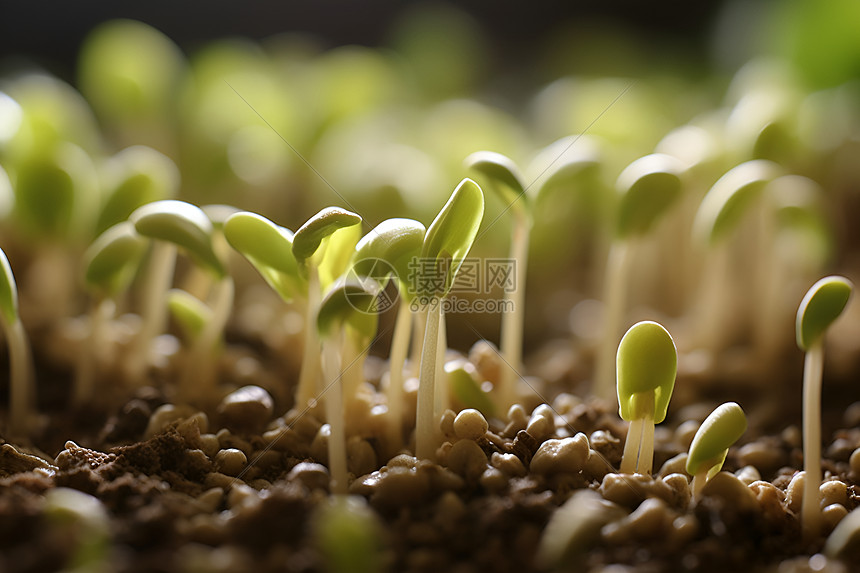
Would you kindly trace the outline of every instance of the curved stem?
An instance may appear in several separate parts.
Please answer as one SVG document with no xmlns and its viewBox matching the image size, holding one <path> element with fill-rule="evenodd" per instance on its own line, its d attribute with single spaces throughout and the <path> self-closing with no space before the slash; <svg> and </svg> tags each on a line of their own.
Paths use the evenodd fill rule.
<svg viewBox="0 0 860 573">
<path fill-rule="evenodd" d="M 305 322 L 305 335 L 303 355 L 301 370 L 295 396 L 295 407 L 303 409 L 317 393 L 319 380 L 320 360 L 319 350 L 320 344 L 317 326 L 317 317 L 321 300 L 321 289 L 318 270 L 315 265 L 309 264 L 308 292 Z"/>
<path fill-rule="evenodd" d="M 19 319 L 10 325 L 6 325 L 7 341 L 9 352 L 10 368 L 9 435 L 16 437 L 26 436 L 30 426 L 36 402 L 33 372 L 33 364 L 28 339 L 21 320 Z"/>
<path fill-rule="evenodd" d="M 809 348 L 805 356 L 803 394 L 803 450 L 805 478 L 801 514 L 804 539 L 808 541 L 818 535 L 820 519 L 820 496 L 819 492 L 822 471 L 820 458 L 821 438 L 821 422 L 820 418 L 821 388 L 823 369 L 823 344 L 821 339 Z"/>
<path fill-rule="evenodd" d="M 522 352 L 525 299 L 525 289 L 529 239 L 529 221 L 523 216 L 514 217 L 514 230 L 512 240 L 510 257 L 514 265 L 514 279 L 513 288 L 505 289 L 505 309 L 512 308 L 509 312 L 504 312 L 502 316 L 500 345 L 505 364 L 503 369 L 497 394 L 501 411 L 506 411 L 516 400 L 516 388 L 522 369 Z"/>
<path fill-rule="evenodd" d="M 398 451 L 402 445 L 403 409 L 403 372 L 413 320 L 413 313 L 405 299 L 401 298 L 394 330 L 390 354 L 389 384 L 387 390 L 388 414 L 388 436 L 391 454 Z"/>
<path fill-rule="evenodd" d="M 341 375 L 341 358 L 339 354 L 340 342 L 336 339 L 327 339 L 322 342 L 323 373 L 326 381 L 326 391 L 324 399 L 326 420 L 329 425 L 330 431 L 328 439 L 328 463 L 331 476 L 331 492 L 335 494 L 346 494 L 348 490 L 348 477 L 345 430 L 344 423 L 343 390 Z"/>
<path fill-rule="evenodd" d="M 603 334 L 595 369 L 595 377 L 593 395 L 611 402 L 615 397 L 615 364 L 616 354 L 623 318 L 627 287 L 628 263 L 630 246 L 627 242 L 615 241 L 611 247 L 607 264 L 606 272 Z"/>
<path fill-rule="evenodd" d="M 704 470 L 700 471 L 694 475 L 691 485 L 692 495 L 692 501 L 694 502 L 701 498 L 701 492 L 708 480 L 709 468 Z"/>
<path fill-rule="evenodd" d="M 416 456 L 421 459 L 431 460 L 435 458 L 436 427 L 434 413 L 435 391 L 435 379 L 437 363 L 436 357 L 438 340 L 438 333 L 441 310 L 441 301 L 437 301 L 428 308 L 424 340 L 422 350 L 417 401 L 416 432 Z"/>
</svg>

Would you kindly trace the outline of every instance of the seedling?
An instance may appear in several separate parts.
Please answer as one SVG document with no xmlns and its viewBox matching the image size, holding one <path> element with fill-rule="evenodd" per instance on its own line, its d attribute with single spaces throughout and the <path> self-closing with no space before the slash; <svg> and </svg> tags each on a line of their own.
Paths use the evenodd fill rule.
<svg viewBox="0 0 860 573">
<path fill-rule="evenodd" d="M 693 477 L 692 486 L 693 500 L 698 499 L 702 489 L 707 482 L 721 470 L 729 449 L 740 437 L 746 431 L 747 425 L 746 417 L 741 407 L 736 402 L 728 402 L 723 404 L 714 410 L 704 421 L 696 433 L 690 446 L 686 466 L 687 472 Z"/>
<path fill-rule="evenodd" d="M 496 412 L 495 404 L 487 393 L 481 387 L 476 379 L 477 372 L 473 364 L 465 360 L 454 360 L 445 364 L 445 372 L 454 398 L 463 408 L 472 408 L 478 410 L 487 418 L 495 417 Z"/>
<path fill-rule="evenodd" d="M 406 359 L 413 320 L 413 312 L 410 307 L 415 295 L 410 279 L 411 273 L 410 264 L 414 264 L 420 254 L 425 234 L 425 226 L 419 222 L 409 219 L 388 219 L 376 226 L 357 244 L 353 256 L 352 272 L 360 276 L 371 277 L 378 281 L 382 290 L 389 279 L 397 280 L 400 300 L 392 339 L 389 363 L 389 376 L 387 392 L 388 416 L 388 437 L 392 450 L 398 449 L 402 441 L 403 393 L 403 370 Z"/>
<path fill-rule="evenodd" d="M 0 311 L 0 323 L 7 338 L 10 366 L 10 389 L 8 431 L 11 436 L 26 436 L 31 424 L 35 406 L 35 393 L 32 360 L 28 339 L 18 312 L 18 296 L 16 283 L 11 267 L 4 251 L 0 249 Z"/>
<path fill-rule="evenodd" d="M 329 207 L 322 210 L 308 220 L 294 235 L 291 250 L 301 272 L 307 281 L 307 299 L 305 333 L 305 344 L 300 378 L 296 390 L 296 406 L 303 409 L 317 393 L 319 380 L 319 339 L 316 324 L 316 318 L 319 310 L 322 293 L 322 286 L 320 266 L 326 253 L 326 248 L 329 238 L 341 229 L 358 225 L 363 221 L 359 215 L 336 207 Z"/>
<path fill-rule="evenodd" d="M 650 321 L 634 324 L 626 333 L 619 344 L 617 354 L 617 392 L 620 416 L 630 423 L 620 469 L 621 473 L 631 473 L 650 474 L 653 462 L 654 426 L 665 419 L 677 372 L 677 351 L 672 337 L 661 324 Z"/>
<path fill-rule="evenodd" d="M 212 319 L 212 311 L 205 303 L 185 290 L 179 289 L 172 289 L 168 291 L 167 300 L 169 310 L 189 345 L 193 346 L 196 340 L 198 340 L 205 327 Z"/>
<path fill-rule="evenodd" d="M 383 553 L 379 519 L 363 497 L 357 496 L 336 496 L 320 507 L 313 520 L 313 537 L 326 565 L 326 571 L 333 573 L 375 573 L 386 570 Z"/>
<path fill-rule="evenodd" d="M 328 446 L 329 466 L 332 479 L 331 492 L 346 495 L 348 486 L 344 402 L 352 397 L 362 379 L 363 359 L 376 332 L 377 316 L 374 310 L 374 304 L 378 291 L 369 283 L 345 282 L 332 288 L 321 303 L 316 325 L 322 342 L 323 370 L 326 384 L 324 396 L 326 419 L 330 427 Z"/>
<path fill-rule="evenodd" d="M 658 221 L 681 196 L 680 174 L 683 170 L 683 164 L 675 158 L 660 154 L 652 154 L 636 160 L 623 170 L 615 184 L 620 195 L 615 230 L 615 237 L 610 249 L 605 275 L 604 322 L 603 341 L 598 354 L 595 372 L 594 395 L 610 401 L 612 393 L 614 344 L 623 320 L 631 253 L 636 243 L 649 233 Z"/>
<path fill-rule="evenodd" d="M 130 222 L 125 221 L 108 229 L 97 238 L 85 253 L 85 283 L 93 296 L 90 314 L 89 338 L 78 358 L 73 403 L 80 405 L 90 399 L 93 394 L 94 375 L 93 366 L 101 361 L 101 349 L 105 347 L 105 328 L 114 315 L 116 307 L 115 300 L 119 293 L 127 287 L 146 249 L 147 241 L 137 233 Z"/>
<path fill-rule="evenodd" d="M 150 280 L 146 286 L 144 323 L 141 328 L 138 350 L 144 357 L 153 338 L 164 330 L 167 309 L 166 298 L 172 279 L 177 247 L 182 247 L 199 265 L 208 270 L 215 280 L 211 297 L 213 317 L 199 337 L 191 350 L 180 387 L 182 391 L 198 396 L 210 394 L 215 381 L 214 358 L 213 354 L 219 337 L 224 329 L 233 303 L 233 282 L 213 248 L 212 237 L 213 229 L 211 221 L 201 209 L 189 203 L 171 200 L 165 200 L 148 204 L 135 210 L 130 217 L 138 233 L 153 240 L 150 265 L 153 271 Z M 144 361 L 138 353 L 137 360 Z"/>
<path fill-rule="evenodd" d="M 444 354 L 445 348 L 439 348 L 440 328 L 443 314 L 442 303 L 475 239 L 483 217 L 484 203 L 483 193 L 475 182 L 467 178 L 461 181 L 428 229 L 423 242 L 416 290 L 421 302 L 427 309 L 427 320 L 422 350 L 417 403 L 416 438 L 416 456 L 422 459 L 432 459 L 435 455 L 435 446 L 438 422 L 434 411 L 439 401 L 437 394 L 443 391 L 437 383 L 437 371 L 440 360 L 439 352 Z"/>
<path fill-rule="evenodd" d="M 801 515 L 802 527 L 805 539 L 809 540 L 819 533 L 821 515 L 820 511 L 821 455 L 821 423 L 820 416 L 821 388 L 824 360 L 823 341 L 825 333 L 832 323 L 841 315 L 853 292 L 853 284 L 842 276 L 829 276 L 820 280 L 813 285 L 801 301 L 796 318 L 796 337 L 798 346 L 805 352 L 803 395 L 803 443 L 805 479 Z"/>
</svg>

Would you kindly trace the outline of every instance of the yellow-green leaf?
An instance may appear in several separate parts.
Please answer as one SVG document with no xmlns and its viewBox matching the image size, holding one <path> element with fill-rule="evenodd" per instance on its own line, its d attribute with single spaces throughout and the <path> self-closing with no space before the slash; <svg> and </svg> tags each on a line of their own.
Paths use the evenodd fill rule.
<svg viewBox="0 0 860 573">
<path fill-rule="evenodd" d="M 807 352 L 815 343 L 819 341 L 831 324 L 841 315 L 853 292 L 853 284 L 846 278 L 839 276 L 830 276 L 821 279 L 812 286 L 802 300 L 798 309 L 796 319 L 796 336 L 798 347 Z"/>
</svg>

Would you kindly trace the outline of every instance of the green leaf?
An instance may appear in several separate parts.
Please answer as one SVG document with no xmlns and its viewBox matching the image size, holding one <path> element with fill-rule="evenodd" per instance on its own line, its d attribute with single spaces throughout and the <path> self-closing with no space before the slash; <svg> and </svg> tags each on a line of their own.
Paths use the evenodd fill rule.
<svg viewBox="0 0 860 573">
<path fill-rule="evenodd" d="M 430 265 L 430 268 L 422 268 L 421 272 L 424 276 L 418 279 L 417 291 L 424 296 L 444 296 L 452 286 L 457 272 L 475 240 L 483 217 L 484 207 L 483 193 L 478 185 L 469 178 L 462 180 L 440 212 L 431 224 L 426 233 L 421 254 L 421 263 Z"/>
<path fill-rule="evenodd" d="M 798 347 L 807 352 L 813 345 L 819 341 L 825 332 L 836 319 L 841 315 L 853 292 L 853 284 L 846 278 L 839 276 L 830 276 L 821 279 L 812 286 L 801 301 L 796 318 L 796 336 Z"/>
<path fill-rule="evenodd" d="M 229 244 L 252 264 L 268 283 L 284 300 L 289 301 L 303 292 L 304 284 L 299 272 L 298 265 L 292 253 L 293 234 L 287 229 L 279 226 L 268 219 L 252 212 L 240 212 L 228 217 L 224 224 L 223 231 Z"/>
<path fill-rule="evenodd" d="M 704 421 L 696 433 L 690 446 L 686 465 L 686 469 L 689 474 L 694 476 L 704 470 L 715 473 L 721 468 L 729 447 L 735 443 L 747 429 L 747 419 L 742 409 L 736 402 L 728 402 L 717 407 Z"/>
<path fill-rule="evenodd" d="M 18 294 L 15 279 L 8 259 L 4 251 L 0 248 L 0 269 L 2 269 L 2 273 L 0 273 L 0 309 L 4 322 L 8 325 L 14 324 L 18 319 Z"/>
<path fill-rule="evenodd" d="M 107 195 L 106 201 L 100 212 L 96 226 L 96 232 L 101 233 L 110 226 L 126 220 L 135 209 L 148 203 L 174 197 L 179 190 L 180 178 L 179 170 L 170 158 L 151 148 L 139 144 L 120 151 L 109 160 L 104 169 L 104 176 Z"/>
<path fill-rule="evenodd" d="M 601 156 L 594 139 L 584 135 L 564 137 L 552 143 L 540 151 L 531 163 L 528 171 L 536 181 L 528 189 L 536 201 L 540 201 L 547 191 L 558 188 L 573 189 L 579 189 L 585 184 L 592 184 L 601 165 Z"/>
<path fill-rule="evenodd" d="M 314 540 L 325 563 L 325 570 L 331 573 L 375 573 L 386 570 L 382 549 L 380 519 L 362 496 L 332 496 L 329 502 L 320 504 L 313 520 Z"/>
<path fill-rule="evenodd" d="M 414 219 L 394 218 L 383 221 L 363 237 L 356 246 L 352 259 L 352 270 L 355 274 L 372 278 L 383 284 L 394 272 L 401 283 L 401 296 L 409 296 L 414 294 L 414 289 L 410 285 L 410 278 L 415 271 L 415 264 L 421 252 L 426 231 L 424 225 Z"/>
<path fill-rule="evenodd" d="M 323 209 L 307 221 L 295 234 L 293 240 L 292 252 L 298 262 L 302 263 L 316 253 L 323 240 L 339 229 L 360 224 L 362 220 L 359 215 L 337 207 L 328 207 Z"/>
<path fill-rule="evenodd" d="M 694 236 L 701 241 L 713 246 L 730 234 L 737 226 L 750 207 L 761 194 L 766 185 L 779 174 L 779 167 L 770 161 L 762 160 L 753 160 L 739 165 L 726 172 L 711 188 L 705 196 L 698 210 L 693 227 Z"/>
<path fill-rule="evenodd" d="M 489 151 L 480 151 L 470 154 L 464 161 L 465 168 L 474 170 L 491 183 L 490 187 L 498 194 L 506 206 L 511 206 L 516 212 L 528 212 L 530 207 L 523 178 L 517 165 L 508 157 L 500 153 Z"/>
<path fill-rule="evenodd" d="M 658 423 L 664 420 L 673 389 L 677 370 L 677 351 L 672 337 L 662 325 L 652 321 L 643 321 L 632 326 L 626 333 L 619 344 L 616 361 L 617 371 L 617 389 L 621 418 L 630 421 L 644 416 Z M 641 411 L 643 404 L 648 405 L 648 411 Z"/>
<path fill-rule="evenodd" d="M 351 225 L 337 230 L 328 237 L 326 248 L 319 265 L 319 274 L 321 286 L 324 290 L 338 278 L 345 273 L 348 267 L 356 245 L 361 238 L 362 225 Z"/>
<path fill-rule="evenodd" d="M 197 339 L 205 326 L 212 318 L 212 309 L 198 298 L 181 289 L 170 289 L 167 294 L 167 302 L 170 312 L 189 341 Z"/>
<path fill-rule="evenodd" d="M 464 407 L 476 409 L 489 418 L 495 416 L 495 406 L 487 393 L 483 391 L 475 377 L 476 371 L 472 364 L 463 360 L 457 360 L 446 363 L 445 370 L 453 397 Z"/>
<path fill-rule="evenodd" d="M 683 164 L 674 157 L 661 154 L 652 154 L 633 161 L 619 176 L 615 186 L 620 194 L 616 232 L 619 239 L 624 239 L 647 234 L 659 218 L 677 201 L 681 194 L 681 185 L 680 174 L 683 170 Z"/>
<path fill-rule="evenodd" d="M 197 206 L 182 201 L 170 200 L 163 200 L 147 204 L 135 210 L 129 217 L 138 233 L 149 238 L 173 243 L 187 250 L 198 263 L 212 271 L 220 278 L 227 275 L 226 269 L 213 250 L 212 241 L 213 226 L 206 214 Z"/>
<path fill-rule="evenodd" d="M 378 285 L 370 279 L 363 281 L 347 280 L 334 285 L 326 294 L 321 304 L 318 316 L 317 325 L 321 336 L 328 337 L 340 329 L 343 325 L 347 324 L 353 328 L 362 336 L 367 339 L 372 339 L 376 332 L 377 324 L 377 317 L 376 298 L 379 293 Z"/>
<path fill-rule="evenodd" d="M 127 285 L 146 249 L 147 241 L 136 232 L 134 226 L 127 220 L 108 229 L 97 238 L 90 246 L 84 255 L 85 267 L 85 283 L 105 296 L 114 296 Z"/>
</svg>

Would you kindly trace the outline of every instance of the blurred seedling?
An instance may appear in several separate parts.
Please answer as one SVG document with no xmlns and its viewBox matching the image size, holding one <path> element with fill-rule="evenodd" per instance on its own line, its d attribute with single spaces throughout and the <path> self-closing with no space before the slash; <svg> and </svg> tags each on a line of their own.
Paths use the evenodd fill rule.
<svg viewBox="0 0 860 573">
<path fill-rule="evenodd" d="M 169 290 L 167 296 L 167 303 L 170 314 L 178 325 L 184 339 L 189 346 L 193 346 L 195 342 L 200 336 L 208 322 L 212 321 L 212 311 L 205 303 L 187 291 L 175 288 Z"/>
<path fill-rule="evenodd" d="M 410 276 L 414 271 L 411 267 L 419 258 L 425 234 L 425 226 L 419 222 L 411 219 L 394 218 L 383 221 L 363 237 L 355 247 L 350 273 L 363 277 L 369 277 L 379 282 L 381 297 L 389 280 L 397 281 L 399 300 L 389 359 L 389 374 L 387 390 L 388 418 L 388 438 L 392 451 L 398 450 L 402 445 L 403 411 L 403 377 L 414 313 L 410 307 L 415 295 Z"/>
<path fill-rule="evenodd" d="M 94 241 L 84 255 L 84 282 L 92 297 L 89 322 L 88 338 L 78 356 L 76 367 L 76 380 L 73 395 L 73 403 L 78 406 L 92 399 L 95 381 L 94 365 L 103 363 L 105 359 L 104 350 L 108 345 L 106 330 L 116 311 L 116 299 L 128 286 L 138 268 L 148 242 L 136 232 L 131 222 L 124 221 L 109 228 Z"/>
<path fill-rule="evenodd" d="M 341 244 L 337 244 L 336 237 L 338 230 L 360 225 L 362 220 L 359 215 L 337 207 L 326 207 L 309 219 L 293 236 L 291 251 L 300 272 L 307 282 L 305 341 L 301 372 L 296 391 L 296 407 L 304 409 L 319 391 L 320 358 L 319 353 L 320 342 L 317 327 L 317 317 L 324 286 L 323 280 L 330 281 L 335 275 L 334 266 L 324 267 L 330 240 L 335 242 L 330 257 L 338 259 L 344 267 L 348 262 L 355 244 L 346 243 L 348 250 Z"/>
<path fill-rule="evenodd" d="M 354 395 L 362 379 L 364 358 L 376 333 L 377 325 L 377 314 L 374 306 L 378 291 L 373 281 L 357 282 L 349 281 L 335 285 L 326 295 L 319 307 L 317 326 L 322 344 L 322 368 L 325 381 L 324 396 L 326 420 L 330 427 L 328 442 L 329 467 L 332 478 L 331 492 L 338 494 L 346 494 L 348 489 L 345 405 Z"/>
<path fill-rule="evenodd" d="M 440 332 L 444 332 L 443 315 L 443 300 L 453 284 L 457 274 L 475 239 L 483 217 L 484 207 L 483 193 L 478 185 L 467 177 L 461 181 L 432 223 L 425 234 L 417 277 L 416 291 L 421 305 L 426 308 L 427 318 L 422 350 L 417 403 L 416 436 L 416 457 L 423 459 L 433 459 L 435 455 L 438 422 L 437 411 L 440 416 L 444 400 L 442 377 L 444 365 L 440 363 L 444 357 L 445 348 L 440 346 Z"/>
<path fill-rule="evenodd" d="M 478 374 L 476 368 L 469 362 L 462 359 L 449 361 L 445 365 L 445 370 L 453 400 L 463 408 L 471 408 L 479 411 L 488 419 L 496 415 L 496 409 L 495 404 L 488 393 L 483 390 L 477 379 Z"/>
<path fill-rule="evenodd" d="M 632 326 L 622 338 L 617 350 L 617 392 L 620 416 L 630 423 L 620 467 L 620 473 L 631 473 L 650 474 L 653 465 L 654 425 L 665 419 L 677 372 L 677 351 L 672 337 L 661 324 L 650 321 L 643 321 Z"/>
<path fill-rule="evenodd" d="M 362 496 L 332 496 L 326 503 L 319 504 L 312 521 L 313 527 L 313 538 L 325 564 L 325 571 L 332 573 L 378 573 L 386 570 L 382 544 L 381 524 L 379 518 Z"/>
<path fill-rule="evenodd" d="M 829 276 L 821 279 L 812 286 L 801 301 L 796 317 L 796 338 L 799 348 L 805 352 L 803 394 L 803 444 L 805 477 L 801 513 L 801 523 L 805 540 L 813 539 L 819 533 L 821 520 L 820 502 L 821 466 L 821 390 L 824 361 L 824 335 L 832 323 L 841 315 L 853 292 L 853 284 L 842 276 Z"/>
<path fill-rule="evenodd" d="M 736 402 L 727 402 L 716 408 L 704 421 L 695 434 L 689 449 L 686 465 L 686 471 L 693 477 L 692 486 L 692 494 L 694 500 L 698 499 L 705 484 L 720 471 L 724 463 L 730 447 L 743 435 L 747 427 L 746 417 L 741 407 Z"/>
<path fill-rule="evenodd" d="M 146 362 L 151 342 L 157 335 L 165 330 L 167 314 L 167 293 L 171 286 L 178 247 L 182 247 L 198 265 L 206 269 L 212 275 L 214 282 L 210 293 L 212 316 L 190 351 L 179 388 L 188 397 L 200 398 L 211 396 L 216 377 L 215 366 L 215 349 L 229 317 L 233 301 L 233 282 L 224 265 L 213 249 L 213 224 L 200 208 L 189 203 L 172 200 L 163 200 L 145 205 L 135 210 L 129 218 L 140 235 L 152 239 L 152 247 L 144 295 L 143 319 L 132 370 L 139 377 Z"/>
<path fill-rule="evenodd" d="M 0 249 L 0 312 L 0 322 L 7 339 L 10 367 L 10 391 L 8 421 L 8 432 L 10 436 L 26 436 L 31 426 L 35 408 L 35 393 L 32 358 L 27 336 L 18 312 L 18 291 L 11 267 L 4 251 Z"/>
<path fill-rule="evenodd" d="M 676 158 L 660 154 L 651 154 L 636 160 L 624 169 L 617 179 L 616 188 L 620 195 L 618 204 L 614 238 L 611 245 L 606 266 L 604 303 L 603 340 L 598 350 L 593 394 L 605 400 L 612 399 L 613 365 L 615 341 L 622 326 L 630 270 L 631 256 L 638 242 L 648 235 L 662 216 L 676 203 L 681 195 L 681 174 L 684 165 Z"/>
<path fill-rule="evenodd" d="M 86 493 L 68 487 L 55 487 L 45 493 L 43 512 L 45 520 L 43 525 L 51 534 L 50 538 L 64 541 L 63 547 L 67 552 L 63 570 L 68 571 L 85 571 L 98 573 L 110 571 L 111 535 L 110 518 L 106 509 L 100 500 Z"/>
</svg>

